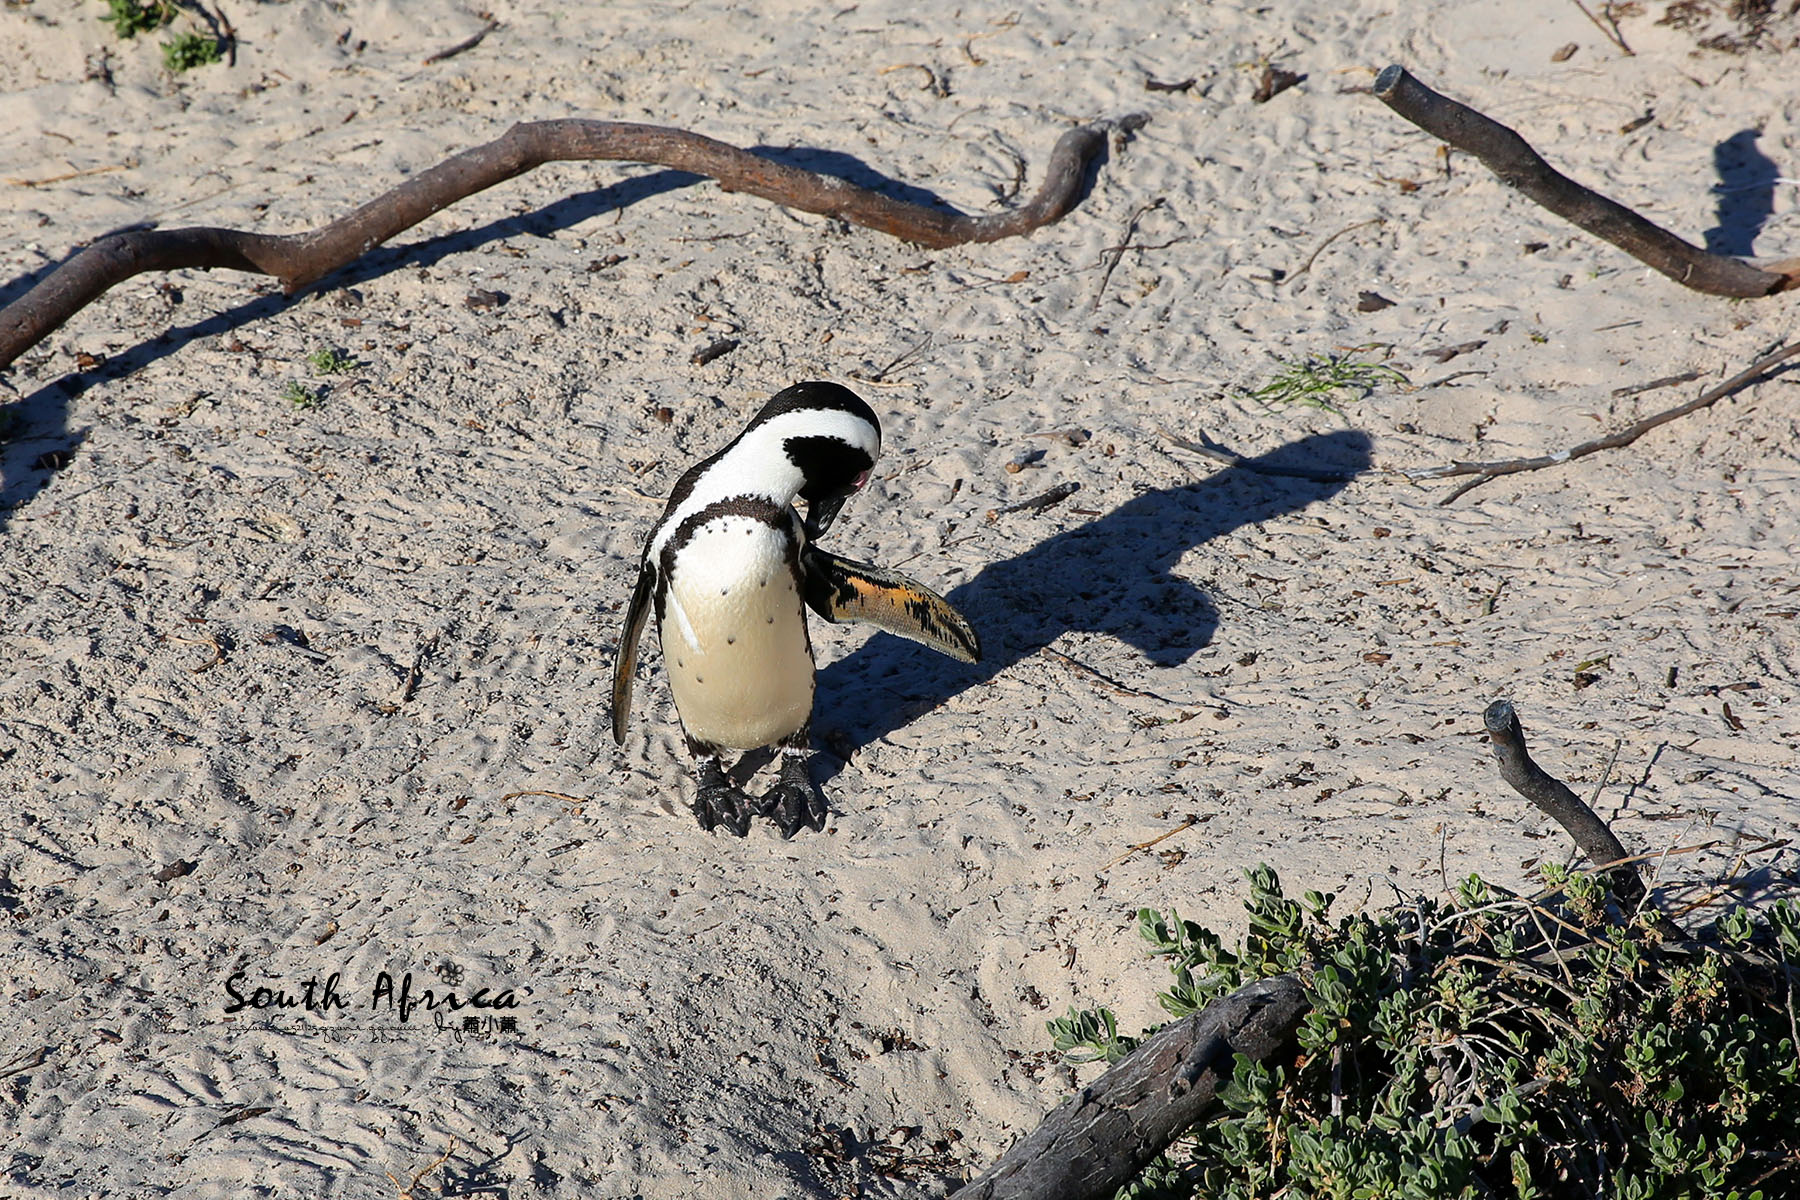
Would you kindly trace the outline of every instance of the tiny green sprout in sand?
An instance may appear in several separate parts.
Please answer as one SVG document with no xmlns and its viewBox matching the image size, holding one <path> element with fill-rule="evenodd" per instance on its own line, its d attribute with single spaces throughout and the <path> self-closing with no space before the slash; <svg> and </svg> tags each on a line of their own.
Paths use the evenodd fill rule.
<svg viewBox="0 0 1800 1200">
<path fill-rule="evenodd" d="M 1363 398 L 1384 385 L 1408 386 L 1410 382 L 1407 376 L 1395 367 L 1355 356 L 1368 347 L 1358 347 L 1345 354 L 1310 356 L 1300 361 L 1285 363 L 1267 383 L 1247 394 L 1269 408 L 1293 404 L 1320 409 L 1344 418 L 1340 404 Z"/>
<path fill-rule="evenodd" d="M 326 347 L 315 351 L 308 356 L 307 360 L 317 374 L 325 375 L 345 373 L 353 370 L 361 364 L 354 358 L 333 347 Z"/>
<path fill-rule="evenodd" d="M 162 43 L 161 49 L 165 68 L 172 73 L 179 74 L 201 66 L 220 61 L 222 56 L 216 39 L 200 33 L 191 31 L 176 36 L 173 40 Z"/>
<path fill-rule="evenodd" d="M 322 400 L 323 390 L 314 390 L 295 380 L 290 380 L 285 386 L 282 395 L 295 409 L 310 410 L 318 407 Z"/>
</svg>

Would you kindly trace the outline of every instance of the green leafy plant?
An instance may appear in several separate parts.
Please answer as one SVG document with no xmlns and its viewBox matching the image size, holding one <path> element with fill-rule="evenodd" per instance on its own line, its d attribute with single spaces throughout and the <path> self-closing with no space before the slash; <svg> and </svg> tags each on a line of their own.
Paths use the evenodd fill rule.
<svg viewBox="0 0 1800 1200">
<path fill-rule="evenodd" d="M 1106 1010 L 1079 1010 L 1072 1007 L 1065 1017 L 1052 1019 L 1048 1024 L 1055 1049 L 1063 1054 L 1069 1061 L 1079 1063 L 1098 1061 L 1113 1063 L 1126 1055 L 1139 1044 L 1137 1039 L 1119 1035 L 1115 1015 Z"/>
<path fill-rule="evenodd" d="M 1410 381 L 1402 371 L 1384 363 L 1356 357 L 1357 350 L 1348 353 L 1309 357 L 1296 362 L 1284 363 L 1268 382 L 1246 394 L 1269 408 L 1294 404 L 1325 410 L 1343 418 L 1340 403 L 1363 398 L 1382 386 L 1408 386 Z"/>
<path fill-rule="evenodd" d="M 116 34 L 124 40 L 165 26 L 175 18 L 177 7 L 171 0 L 106 0 L 109 12 L 103 19 L 112 25 Z"/>
<path fill-rule="evenodd" d="M 1705 942 L 1672 939 L 1673 928 L 1650 912 L 1622 911 L 1603 875 L 1547 868 L 1541 894 L 1516 896 L 1471 875 L 1447 904 L 1418 898 L 1385 912 L 1330 920 L 1331 895 L 1287 896 L 1267 866 L 1249 872 L 1249 933 L 1235 948 L 1174 912 L 1140 911 L 1138 932 L 1175 977 L 1160 1003 L 1180 1018 L 1259 978 L 1293 973 L 1311 1003 L 1295 1034 L 1295 1051 L 1259 1063 L 1241 1055 L 1213 1113 L 1122 1194 L 1201 1200 L 1283 1198 L 1427 1200 L 1606 1196 L 1629 1200 L 1750 1200 L 1800 1194 L 1800 1052 L 1796 1052 L 1795 963 L 1800 963 L 1800 904 L 1783 899 L 1758 912 L 1736 907 L 1719 918 Z M 1075 1061 L 1116 1060 L 1132 1047 L 1106 1009 L 1092 1009 L 1049 1022 L 1057 1047 Z"/>
<path fill-rule="evenodd" d="M 362 365 L 358 360 L 333 347 L 324 347 L 309 354 L 307 360 L 316 373 L 323 375 L 345 373 L 353 370 Z"/>
<path fill-rule="evenodd" d="M 178 74 L 208 64 L 220 61 L 222 56 L 218 40 L 197 32 L 188 32 L 176 36 L 173 40 L 163 43 L 161 47 L 164 64 L 169 71 Z"/>
<path fill-rule="evenodd" d="M 323 389 L 312 389 L 296 380 L 289 380 L 283 391 L 283 398 L 287 400 L 297 409 L 310 410 L 318 407 L 323 400 Z"/>
<path fill-rule="evenodd" d="M 170 24 L 182 9 L 181 0 L 106 0 L 109 13 L 102 19 L 109 23 L 120 38 L 127 39 L 162 28 Z M 178 74 L 222 59 L 222 48 L 217 38 L 191 30 L 162 43 L 161 51 L 165 69 Z"/>
</svg>

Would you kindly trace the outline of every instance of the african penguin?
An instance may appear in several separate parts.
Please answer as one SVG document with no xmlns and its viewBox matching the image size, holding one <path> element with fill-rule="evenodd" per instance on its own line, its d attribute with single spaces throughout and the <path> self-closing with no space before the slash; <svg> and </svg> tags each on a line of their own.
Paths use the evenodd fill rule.
<svg viewBox="0 0 1800 1200">
<path fill-rule="evenodd" d="M 647 542 L 614 661 L 612 717 L 614 739 L 623 744 L 642 630 L 654 611 L 665 666 L 689 751 L 697 761 L 699 786 L 691 807 L 705 830 L 720 825 L 743 837 L 752 815 L 770 815 L 785 838 L 804 825 L 822 831 L 828 805 L 809 773 L 814 664 L 804 607 L 831 621 L 868 622 L 969 662 L 979 658 L 979 643 L 964 619 L 944 599 L 901 574 L 834 556 L 816 545 L 850 496 L 865 484 L 880 450 L 880 421 L 864 401 L 837 383 L 804 381 L 773 396 L 733 441 L 680 476 Z M 781 747 L 780 779 L 771 790 L 754 799 L 728 780 L 720 760 L 723 753 L 773 745 Z M 804 521 L 793 506 L 797 499 L 807 503 Z"/>
</svg>

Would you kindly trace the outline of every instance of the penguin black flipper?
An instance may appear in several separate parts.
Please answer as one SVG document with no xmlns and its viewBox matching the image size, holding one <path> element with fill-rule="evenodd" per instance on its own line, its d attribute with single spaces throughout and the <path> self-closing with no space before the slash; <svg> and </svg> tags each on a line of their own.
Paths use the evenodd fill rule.
<svg viewBox="0 0 1800 1200">
<path fill-rule="evenodd" d="M 821 617 L 831 623 L 866 623 L 918 642 L 965 663 L 979 662 L 981 654 L 978 638 L 966 619 L 944 598 L 910 577 L 889 569 L 846 559 L 808 543 L 801 552 L 806 604 Z"/>
<path fill-rule="evenodd" d="M 616 744 L 624 744 L 641 638 L 651 612 L 656 583 L 656 569 L 647 555 L 642 564 L 615 652 L 611 699 L 612 703 L 612 729 Z"/>
</svg>

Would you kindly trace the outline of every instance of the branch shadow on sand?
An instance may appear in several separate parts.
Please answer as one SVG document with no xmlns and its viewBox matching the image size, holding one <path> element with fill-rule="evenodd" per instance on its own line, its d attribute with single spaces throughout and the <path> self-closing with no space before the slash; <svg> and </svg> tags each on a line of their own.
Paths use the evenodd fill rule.
<svg viewBox="0 0 1800 1200">
<path fill-rule="evenodd" d="M 967 690 L 993 679 L 1071 632 L 1099 633 L 1127 642 L 1157 668 L 1177 667 L 1210 642 L 1221 621 L 1218 608 L 1205 589 L 1173 570 L 1187 552 L 1237 529 L 1300 510 L 1335 495 L 1370 463 L 1371 440 L 1362 431 L 1348 430 L 1306 437 L 1198 482 L 1144 493 L 1097 519 L 1053 535 L 1015 557 L 991 563 L 946 596 L 971 622 L 983 640 L 983 661 L 972 665 L 956 663 L 892 635 L 878 633 L 858 649 L 819 671 L 815 724 L 836 753 L 817 756 L 815 770 L 827 780 L 845 768 L 842 760 Z M 1343 473 L 1343 482 L 1320 482 L 1260 473 L 1257 466 L 1301 467 Z"/>
</svg>

